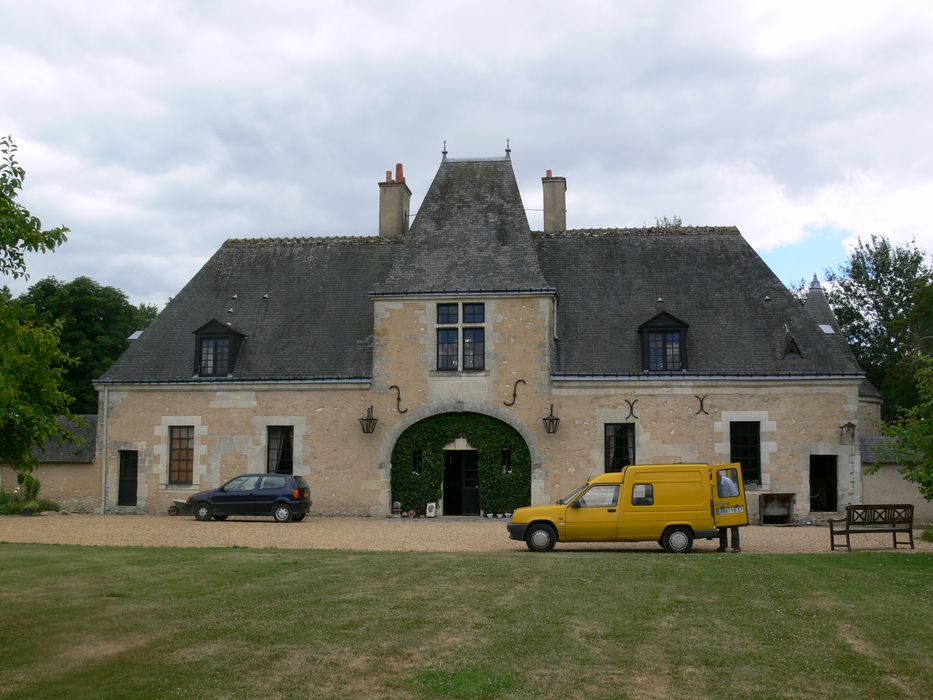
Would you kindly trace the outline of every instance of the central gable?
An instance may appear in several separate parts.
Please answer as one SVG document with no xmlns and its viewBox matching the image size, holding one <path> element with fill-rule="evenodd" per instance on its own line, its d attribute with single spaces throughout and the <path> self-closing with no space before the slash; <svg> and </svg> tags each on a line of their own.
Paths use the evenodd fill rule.
<svg viewBox="0 0 933 700">
<path fill-rule="evenodd" d="M 522 200 L 509 159 L 462 160 L 444 158 L 408 234 L 407 239 L 384 283 L 373 290 L 376 295 L 428 294 L 436 293 L 550 291 L 539 266 Z"/>
</svg>

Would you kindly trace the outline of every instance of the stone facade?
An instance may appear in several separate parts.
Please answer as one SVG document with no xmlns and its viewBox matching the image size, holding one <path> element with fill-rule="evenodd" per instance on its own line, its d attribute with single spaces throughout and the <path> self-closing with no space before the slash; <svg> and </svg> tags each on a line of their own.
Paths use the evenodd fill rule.
<svg viewBox="0 0 933 700">
<path fill-rule="evenodd" d="M 387 516 L 391 508 L 390 458 L 394 442 L 404 429 L 429 416 L 450 412 L 477 412 L 495 417 L 515 427 L 528 443 L 532 457 L 532 502 L 546 503 L 568 493 L 587 478 L 604 470 L 604 425 L 629 422 L 635 426 L 636 460 L 640 463 L 675 461 L 729 462 L 729 424 L 733 421 L 758 421 L 761 427 L 761 483 L 748 489 L 752 520 L 758 517 L 758 495 L 774 493 L 795 494 L 795 516 L 810 515 L 809 456 L 830 455 L 837 457 L 839 505 L 862 500 L 860 455 L 855 441 L 838 426 L 860 421 L 859 379 L 663 379 L 555 380 L 549 373 L 555 304 L 545 296 L 378 300 L 374 305 L 374 367 L 372 381 L 262 385 L 107 387 L 102 393 L 108 418 L 107 505 L 114 507 L 120 449 L 139 452 L 138 509 L 163 513 L 172 500 L 219 484 L 239 473 L 266 470 L 267 426 L 293 426 L 295 472 L 305 476 L 312 488 L 315 513 Z M 435 369 L 437 304 L 464 301 L 485 303 L 486 369 L 481 372 L 439 372 Z M 194 426 L 194 477 L 191 486 L 168 485 L 169 426 Z M 374 434 L 362 434 L 358 422 L 371 404 L 378 422 Z M 557 434 L 546 434 L 542 420 L 551 404 L 561 421 Z"/>
</svg>

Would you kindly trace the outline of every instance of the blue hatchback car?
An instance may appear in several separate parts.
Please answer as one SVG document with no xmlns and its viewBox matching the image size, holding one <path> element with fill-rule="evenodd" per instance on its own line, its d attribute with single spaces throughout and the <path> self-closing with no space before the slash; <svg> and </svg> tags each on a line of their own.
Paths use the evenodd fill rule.
<svg viewBox="0 0 933 700">
<path fill-rule="evenodd" d="M 234 478 L 218 488 L 197 493 L 187 499 L 188 510 L 200 521 L 224 520 L 229 516 L 244 516 L 271 515 L 277 522 L 284 523 L 303 520 L 311 508 L 310 488 L 305 480 L 300 476 L 288 474 L 244 474 Z"/>
</svg>

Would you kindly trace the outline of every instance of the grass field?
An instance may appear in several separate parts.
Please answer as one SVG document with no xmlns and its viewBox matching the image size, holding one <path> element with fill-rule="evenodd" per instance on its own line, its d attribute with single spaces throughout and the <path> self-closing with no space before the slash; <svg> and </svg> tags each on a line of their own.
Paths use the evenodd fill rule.
<svg viewBox="0 0 933 700">
<path fill-rule="evenodd" d="M 930 698 L 933 687 L 933 556 L 925 554 L 729 555 L 689 556 L 628 552 L 580 552 L 479 554 L 371 553 L 238 549 L 161 549 L 78 547 L 0 544 L 0 696 L 30 698 L 222 697 L 303 698 L 333 697 L 712 698 Z"/>
</svg>

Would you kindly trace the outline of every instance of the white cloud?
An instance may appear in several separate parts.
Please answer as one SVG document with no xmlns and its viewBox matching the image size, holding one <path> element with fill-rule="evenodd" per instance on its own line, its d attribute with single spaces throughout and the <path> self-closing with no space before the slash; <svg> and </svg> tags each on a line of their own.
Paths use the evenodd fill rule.
<svg viewBox="0 0 933 700">
<path fill-rule="evenodd" d="M 933 6 L 922 2 L 876 3 L 698 2 L 478 3 L 350 2 L 322 5 L 290 0 L 273 3 L 152 1 L 95 4 L 38 0 L 4 9 L 5 32 L 0 42 L 0 131 L 14 134 L 28 176 L 22 201 L 49 226 L 66 224 L 74 233 L 55 256 L 31 256 L 32 276 L 86 274 L 126 290 L 134 301 L 161 301 L 175 292 L 225 238 L 261 234 L 369 234 L 376 228 L 377 180 L 398 161 L 404 161 L 416 206 L 434 175 L 445 138 L 452 156 L 497 155 L 511 137 L 514 163 L 528 208 L 540 208 L 540 178 L 548 167 L 568 177 L 568 221 L 573 226 L 634 226 L 675 214 L 694 224 L 737 225 L 760 251 L 796 244 L 816 228 L 838 229 L 841 238 L 878 232 L 933 248 L 923 209 L 933 190 L 933 99 L 927 82 L 933 73 Z M 540 226 L 540 213 L 528 212 L 532 226 Z"/>
</svg>

